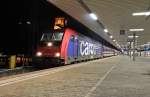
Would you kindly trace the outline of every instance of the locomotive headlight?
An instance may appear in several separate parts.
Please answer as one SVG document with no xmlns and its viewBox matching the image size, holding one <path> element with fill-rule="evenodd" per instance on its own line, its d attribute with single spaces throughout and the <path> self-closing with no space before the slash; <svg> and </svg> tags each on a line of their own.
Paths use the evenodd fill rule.
<svg viewBox="0 0 150 97">
<path fill-rule="evenodd" d="M 48 42 L 47 45 L 49 47 L 51 47 L 53 44 L 50 42 Z"/>
<path fill-rule="evenodd" d="M 36 55 L 38 56 L 42 56 L 42 52 L 37 52 Z"/>
<path fill-rule="evenodd" d="M 58 51 L 56 54 L 55 52 L 55 57 L 60 57 L 60 53 Z"/>
</svg>

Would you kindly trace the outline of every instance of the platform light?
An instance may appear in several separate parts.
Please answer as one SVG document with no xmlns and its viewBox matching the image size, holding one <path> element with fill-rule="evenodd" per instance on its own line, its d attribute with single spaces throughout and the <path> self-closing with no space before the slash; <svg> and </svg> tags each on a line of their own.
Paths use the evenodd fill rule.
<svg viewBox="0 0 150 97">
<path fill-rule="evenodd" d="M 104 29 L 104 32 L 107 33 L 108 33 L 108 29 Z"/>
<path fill-rule="evenodd" d="M 132 16 L 144 16 L 142 15 L 149 16 L 150 15 L 150 11 L 146 11 L 148 12 L 142 12 L 132 13 Z"/>
<path fill-rule="evenodd" d="M 94 20 L 98 20 L 97 16 L 93 13 L 91 13 L 89 14 L 92 19 Z"/>
<path fill-rule="evenodd" d="M 113 42 L 116 42 L 115 38 L 114 40 L 113 38 Z"/>
<path fill-rule="evenodd" d="M 32 23 L 29 21 L 25 22 L 30 25 Z"/>
<path fill-rule="evenodd" d="M 133 32 L 136 31 L 144 31 L 144 29 L 130 29 L 128 30 Z"/>
<path fill-rule="evenodd" d="M 132 35 L 130 36 L 127 37 L 129 38 L 133 38 L 134 36 Z M 140 37 L 139 36 L 135 36 L 135 39 L 136 38 Z"/>
<path fill-rule="evenodd" d="M 110 36 L 111 40 L 113 37 L 111 34 Z"/>
</svg>

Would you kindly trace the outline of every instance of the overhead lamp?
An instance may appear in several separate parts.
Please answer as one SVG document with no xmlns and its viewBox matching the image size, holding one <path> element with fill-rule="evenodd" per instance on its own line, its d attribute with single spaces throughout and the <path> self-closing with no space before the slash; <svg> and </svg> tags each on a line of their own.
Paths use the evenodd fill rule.
<svg viewBox="0 0 150 97">
<path fill-rule="evenodd" d="M 130 29 L 128 30 L 133 32 L 134 31 L 144 31 L 144 29 Z"/>
<path fill-rule="evenodd" d="M 114 42 L 117 42 L 115 41 L 117 40 L 113 39 Z"/>
<path fill-rule="evenodd" d="M 134 36 L 132 35 L 133 36 L 128 36 L 128 38 L 133 38 Z M 135 36 L 135 37 L 136 38 L 140 37 L 139 36 Z"/>
<path fill-rule="evenodd" d="M 150 15 L 150 11 L 146 11 L 148 12 L 142 12 L 132 13 L 132 16 L 144 16 L 142 15 L 149 16 Z"/>
<path fill-rule="evenodd" d="M 108 33 L 108 29 L 104 29 L 104 32 L 107 33 Z"/>
<path fill-rule="evenodd" d="M 91 13 L 89 14 L 92 19 L 94 20 L 98 20 L 98 17 L 93 13 Z"/>
<path fill-rule="evenodd" d="M 26 22 L 27 24 L 31 24 L 31 22 L 29 21 Z"/>
<path fill-rule="evenodd" d="M 111 34 L 110 36 L 111 40 L 113 37 Z"/>
</svg>

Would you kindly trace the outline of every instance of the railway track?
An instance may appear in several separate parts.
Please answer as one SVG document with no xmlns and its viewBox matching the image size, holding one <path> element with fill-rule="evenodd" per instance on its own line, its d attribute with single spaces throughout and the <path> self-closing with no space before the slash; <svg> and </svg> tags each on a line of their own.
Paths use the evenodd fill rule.
<svg viewBox="0 0 150 97">
<path fill-rule="evenodd" d="M 36 69 L 31 66 L 27 66 L 23 67 L 18 67 L 14 69 L 4 69 L 0 70 L 0 77 L 4 77 L 13 75 L 26 73 L 29 72 L 36 71 L 38 69 Z"/>
</svg>

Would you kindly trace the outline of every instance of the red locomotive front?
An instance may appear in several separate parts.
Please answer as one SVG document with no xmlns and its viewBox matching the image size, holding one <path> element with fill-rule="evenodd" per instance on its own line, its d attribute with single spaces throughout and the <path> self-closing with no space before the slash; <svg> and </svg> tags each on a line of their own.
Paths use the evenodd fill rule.
<svg viewBox="0 0 150 97">
<path fill-rule="evenodd" d="M 41 64 L 45 65 L 50 64 L 60 64 L 64 61 L 63 60 L 61 57 L 61 46 L 64 33 L 60 31 L 61 32 L 54 31 L 56 32 L 51 32 L 43 33 L 43 35 L 42 36 L 39 44 L 36 51 L 36 57 L 34 57 L 34 64 L 36 65 Z"/>
</svg>

